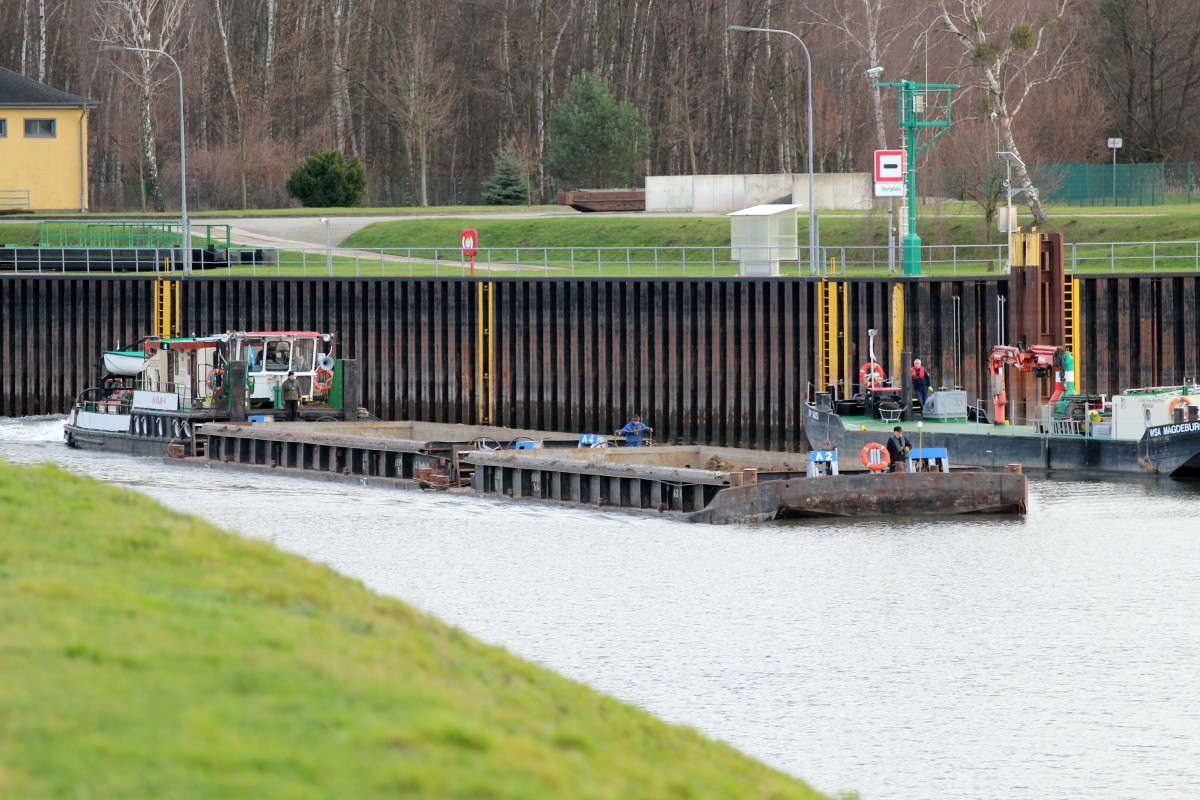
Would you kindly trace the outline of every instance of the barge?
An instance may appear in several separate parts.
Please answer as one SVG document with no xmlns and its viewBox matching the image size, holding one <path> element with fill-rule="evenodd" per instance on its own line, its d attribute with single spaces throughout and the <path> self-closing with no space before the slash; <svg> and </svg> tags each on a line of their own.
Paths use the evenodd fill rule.
<svg viewBox="0 0 1200 800">
<path fill-rule="evenodd" d="M 81 391 L 73 403 L 64 426 L 64 439 L 70 447 L 113 451 L 145 456 L 190 455 L 195 426 L 211 422 L 255 418 L 268 419 L 279 415 L 281 386 L 290 371 L 295 375 L 300 396 L 297 415 L 303 419 L 358 418 L 358 374 L 355 362 L 334 360 L 332 335 L 309 331 L 234 331 L 201 337 L 146 337 L 127 349 L 118 348 L 104 353 L 100 361 L 104 371 L 98 385 Z"/>
<path fill-rule="evenodd" d="M 1000 472 L 953 470 L 945 453 L 914 452 L 901 472 L 841 471 L 835 451 L 802 454 L 693 446 L 613 447 L 603 437 L 454 424 L 373 421 L 353 423 L 204 423 L 194 430 L 193 456 L 167 462 L 210 468 L 279 473 L 405 489 L 422 489 L 670 516 L 689 522 L 720 523 L 760 522 L 791 517 L 943 515 L 973 513 L 1021 514 L 1026 511 L 1027 484 L 1019 469 Z"/>
<path fill-rule="evenodd" d="M 918 433 L 925 446 L 946 448 L 955 453 L 956 463 L 995 469 L 1011 463 L 1039 471 L 1085 471 L 1090 475 L 1152 475 L 1185 479 L 1200 479 L 1200 386 L 1188 385 L 1132 389 L 1111 398 L 1066 397 L 1065 402 L 1076 411 L 1058 415 L 1050 402 L 1040 406 L 1029 419 L 996 425 L 983 408 L 966 408 L 965 393 L 954 390 L 933 393 L 930 406 L 938 405 L 939 396 L 963 395 L 954 416 L 926 416 L 917 423 L 905 422 L 906 436 L 916 441 Z M 839 402 L 826 395 L 817 395 L 804 406 L 804 433 L 810 447 L 852 450 L 886 438 L 898 420 L 885 407 L 867 415 L 860 405 Z"/>
</svg>

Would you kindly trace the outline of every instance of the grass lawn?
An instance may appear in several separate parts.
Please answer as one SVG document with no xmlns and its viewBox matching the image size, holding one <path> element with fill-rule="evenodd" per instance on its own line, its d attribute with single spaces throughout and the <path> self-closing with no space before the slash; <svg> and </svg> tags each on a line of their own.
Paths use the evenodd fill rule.
<svg viewBox="0 0 1200 800">
<path fill-rule="evenodd" d="M 476 260 L 478 272 L 496 277 L 618 277 L 737 276 L 740 267 L 730 254 L 730 224 L 727 217 L 579 214 L 551 217 L 509 218 L 500 207 L 458 207 L 430 209 L 294 209 L 233 212 L 240 216 L 343 214 L 442 214 L 410 219 L 382 220 L 359 230 L 338 244 L 343 248 L 390 251 L 383 257 L 337 255 L 334 259 L 334 276 L 459 276 L 469 272 L 458 245 L 462 228 L 477 228 L 482 248 Z M 1123 208 L 1049 207 L 1050 218 L 1040 230 L 1064 233 L 1067 268 L 1084 273 L 1200 270 L 1200 203 Z M 918 230 L 924 245 L 938 248 L 925 254 L 924 274 L 944 276 L 997 273 L 1006 263 L 1000 234 L 986 228 L 975 205 L 942 204 L 919 208 Z M 836 274 L 886 277 L 887 214 L 880 208 L 867 212 L 831 212 L 821 216 L 820 227 L 827 271 L 837 258 Z M 307 251 L 279 251 L 273 264 L 254 267 L 237 265 L 218 274 L 321 277 L 328 273 L 324 251 L 316 246 Z M 29 245 L 36 242 L 36 223 L 0 223 L 0 243 Z M 800 262 L 783 262 L 783 275 L 807 274 L 807 227 L 801 219 L 799 234 Z M 220 211 L 197 216 L 196 224 L 202 227 L 205 217 L 227 216 Z"/>
<path fill-rule="evenodd" d="M 0 464 L 0 797 L 40 798 L 257 798 L 816 798 L 808 787 L 686 727 L 674 726 L 490 646 L 320 566 L 165 509 L 139 495 L 53 468 Z"/>
</svg>

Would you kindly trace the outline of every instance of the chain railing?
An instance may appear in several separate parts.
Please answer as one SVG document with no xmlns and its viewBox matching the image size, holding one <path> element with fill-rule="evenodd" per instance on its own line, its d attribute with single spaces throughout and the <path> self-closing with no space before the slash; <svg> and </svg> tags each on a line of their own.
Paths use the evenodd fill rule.
<svg viewBox="0 0 1200 800">
<path fill-rule="evenodd" d="M 887 247 L 847 246 L 818 248 L 820 262 L 813 270 L 807 261 L 807 247 L 521 247 L 480 249 L 473 262 L 456 247 L 364 249 L 314 246 L 273 250 L 265 248 L 196 249 L 192 261 L 195 274 L 270 277 L 460 277 L 474 274 L 492 277 L 604 278 L 639 277 L 805 277 L 902 278 L 904 268 L 898 254 L 890 260 Z M 0 273 L 158 274 L 178 261 L 179 249 L 0 247 Z M 1200 241 L 1079 243 L 1068 245 L 1064 269 L 1073 274 L 1200 273 Z M 921 277 L 954 277 L 1002 275 L 1008 270 L 1007 247 L 1003 244 L 923 246 Z"/>
</svg>

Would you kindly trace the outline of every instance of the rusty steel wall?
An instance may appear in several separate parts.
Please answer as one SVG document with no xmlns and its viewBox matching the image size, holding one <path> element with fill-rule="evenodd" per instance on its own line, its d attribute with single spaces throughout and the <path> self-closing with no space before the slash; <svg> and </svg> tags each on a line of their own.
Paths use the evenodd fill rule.
<svg viewBox="0 0 1200 800">
<path fill-rule="evenodd" d="M 799 447 L 802 399 L 817 369 L 817 281 L 799 279 L 579 279 L 543 280 L 494 280 L 494 424 L 562 431 L 609 432 L 639 410 L 663 440 L 775 448 Z M 358 359 L 362 365 L 364 405 L 380 418 L 477 423 L 477 282 L 463 279 L 288 279 L 193 277 L 182 284 L 182 333 L 202 335 L 232 329 L 307 329 L 335 333 L 338 357 Z M 152 278 L 2 276 L 0 280 L 0 417 L 65 412 L 78 391 L 98 382 L 101 351 L 132 342 L 152 328 Z M 1200 282 L 1196 276 L 1087 278 L 1080 282 L 1083 325 L 1082 391 L 1110 394 L 1130 386 L 1173 383 L 1199 374 L 1196 329 Z M 962 385 L 971 400 L 986 398 L 986 356 L 1000 336 L 1001 299 L 1008 294 L 1005 279 L 906 279 L 905 347 L 926 362 L 937 385 Z M 845 280 L 849 315 L 841 327 L 849 341 L 850 363 L 838 372 L 853 376 L 867 357 L 868 328 L 877 328 L 876 356 L 890 364 L 892 281 Z"/>
</svg>

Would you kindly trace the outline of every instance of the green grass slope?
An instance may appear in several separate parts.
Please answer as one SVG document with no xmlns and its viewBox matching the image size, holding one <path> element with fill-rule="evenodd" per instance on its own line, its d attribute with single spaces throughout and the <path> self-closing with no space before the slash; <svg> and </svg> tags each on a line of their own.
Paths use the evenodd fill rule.
<svg viewBox="0 0 1200 800">
<path fill-rule="evenodd" d="M 457 248 L 461 229 L 471 226 L 479 231 L 481 246 L 489 248 L 542 247 L 718 247 L 729 244 L 730 222 L 727 217 L 684 217 L 649 214 L 642 216 L 611 216 L 596 214 L 563 217 L 511 219 L 466 214 L 456 217 L 379 221 L 344 239 L 342 246 L 365 248 Z M 1066 242 L 1114 242 L 1193 241 L 1200 239 L 1200 204 L 1107 210 L 1101 209 L 1054 208 L 1042 231 L 1062 233 Z M 976 207 L 956 204 L 921 208 L 917 228 L 925 245 L 971 245 L 1003 242 L 1001 234 L 986 227 Z M 886 245 L 888 220 L 883 208 L 868 213 L 830 212 L 820 217 L 821 243 L 826 246 Z M 807 223 L 800 222 L 800 242 L 807 242 Z"/>
<path fill-rule="evenodd" d="M 814 798 L 808 787 L 690 729 L 674 726 L 509 655 L 315 564 L 170 511 L 141 496 L 49 467 L 19 468 L 0 462 L 0 764 L 0 798 L 257 798 Z"/>
</svg>

